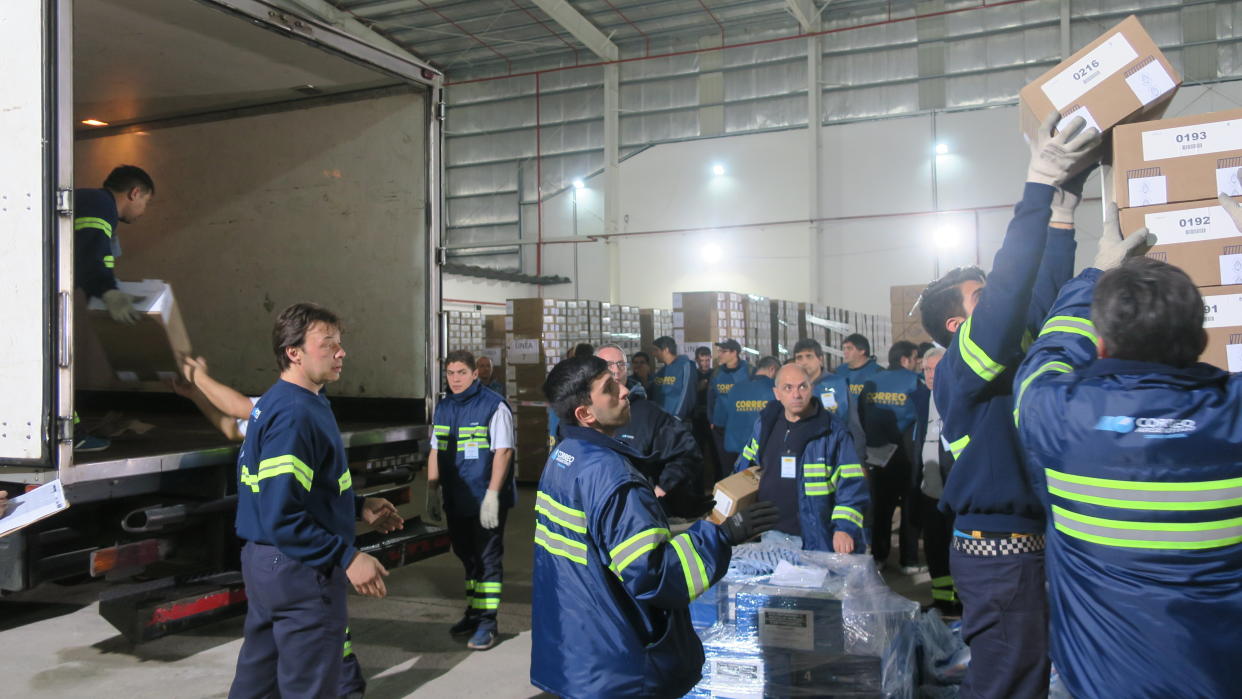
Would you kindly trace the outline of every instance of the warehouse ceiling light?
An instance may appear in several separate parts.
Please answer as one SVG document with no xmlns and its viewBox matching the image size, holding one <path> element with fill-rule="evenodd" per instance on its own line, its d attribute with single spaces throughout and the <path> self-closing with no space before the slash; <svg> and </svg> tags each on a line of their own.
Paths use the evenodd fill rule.
<svg viewBox="0 0 1242 699">
<path fill-rule="evenodd" d="M 949 146 L 945 143 L 938 143 L 935 147 L 935 151 L 937 155 L 947 155 L 949 152 Z"/>
<path fill-rule="evenodd" d="M 583 179 L 575 179 L 571 182 L 574 189 L 579 190 L 583 189 L 585 186 Z"/>
<path fill-rule="evenodd" d="M 960 240 L 960 234 L 958 230 L 949 226 L 943 226 L 935 230 L 933 237 L 934 244 L 939 249 L 950 249 L 958 247 Z"/>
<path fill-rule="evenodd" d="M 726 174 L 726 167 L 722 164 L 715 164 L 712 168 L 712 172 L 714 176 L 722 176 Z"/>
<path fill-rule="evenodd" d="M 702 251 L 703 259 L 707 264 L 717 264 L 723 259 L 723 251 L 717 244 L 709 243 L 703 247 Z"/>
</svg>

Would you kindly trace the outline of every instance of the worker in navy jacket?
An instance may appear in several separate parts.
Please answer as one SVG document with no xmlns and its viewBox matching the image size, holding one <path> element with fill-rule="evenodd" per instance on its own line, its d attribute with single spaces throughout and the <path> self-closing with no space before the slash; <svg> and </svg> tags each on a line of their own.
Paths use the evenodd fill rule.
<svg viewBox="0 0 1242 699">
<path fill-rule="evenodd" d="M 835 373 L 846 378 L 848 382 L 851 395 L 857 397 L 862 391 L 867 380 L 882 370 L 871 353 L 870 341 L 862 334 L 854 333 L 846 337 L 842 343 L 842 350 L 844 357 L 844 363 L 837 367 Z"/>
<path fill-rule="evenodd" d="M 1078 116 L 1054 135 L 1058 115 L 1052 113 L 1031 142 L 1031 159 L 1024 190 L 986 283 L 980 269 L 953 270 L 925 290 L 919 303 L 923 328 L 948 351 L 937 367 L 935 401 L 942 418 L 942 434 L 956 460 L 939 505 L 956 516 L 951 558 L 952 577 L 964 608 L 963 638 L 970 646 L 973 659 L 962 684 L 963 697 L 1043 697 L 1048 688 L 1047 607 L 1044 586 L 1044 513 L 1038 494 L 1025 475 L 1013 420 L 1012 376 L 1061 285 L 1071 276 L 1074 257 L 1073 216 L 1099 135 Z"/>
<path fill-rule="evenodd" d="M 630 463 L 638 455 L 611 435 L 629 420 L 628 392 L 599 357 L 566 359 L 553 368 L 545 384 L 545 394 L 561 417 L 561 442 L 552 450 L 541 476 L 536 498 L 535 554 L 533 575 L 531 681 L 536 687 L 561 697 L 682 697 L 699 681 L 705 656 L 691 624 L 687 606 L 726 573 L 732 547 L 772 527 L 778 515 L 772 503 L 755 503 L 718 525 L 701 520 L 674 536 L 649 482 Z"/>
<path fill-rule="evenodd" d="M 810 378 L 801 366 L 790 363 L 779 369 L 775 381 L 775 400 L 762 411 L 747 445 L 735 465 L 736 472 L 757 464 L 761 467 L 759 497 L 777 504 L 781 514 L 777 530 L 801 537 L 803 549 L 849 553 L 865 553 L 864 517 L 869 505 L 868 487 L 859 458 L 845 424 L 830 412 L 811 394 Z"/>
<path fill-rule="evenodd" d="M 895 509 L 901 509 L 899 532 L 899 561 L 903 574 L 919 573 L 919 536 L 918 509 L 920 498 L 922 434 L 926 428 L 930 393 L 915 371 L 918 347 L 909 341 L 897 341 L 889 350 L 889 368 L 875 374 L 866 381 L 859 400 L 869 455 L 876 454 L 876 458 L 863 458 L 870 477 L 873 508 L 873 557 L 882 566 L 886 560 L 891 546 L 891 523 Z"/>
<path fill-rule="evenodd" d="M 1015 379 L 1016 419 L 1031 474 L 1047 507 L 1048 566 L 1052 658 L 1066 689 L 1076 697 L 1221 697 L 1239 695 L 1236 667 L 1242 642 L 1242 519 L 1242 377 L 1197 361 L 1206 344 L 1205 317 L 1221 310 L 1207 306 L 1191 279 L 1180 269 L 1140 256 L 1120 264 L 1128 254 L 1140 254 L 1150 240 L 1144 228 L 1123 239 L 1114 218 L 1107 224 L 1095 264 L 1066 285 Z M 1222 204 L 1242 222 L 1242 212 L 1222 194 Z"/>
<path fill-rule="evenodd" d="M 403 528 L 403 520 L 392 503 L 380 498 L 362 498 L 354 493 L 344 445 L 328 400 L 321 392 L 326 384 L 339 379 L 345 352 L 341 345 L 340 321 L 331 311 L 312 304 L 296 304 L 280 313 L 273 334 L 273 348 L 281 370 L 280 379 L 256 403 L 238 459 L 237 535 L 243 540 L 242 569 L 249 604 L 235 677 L 228 695 L 232 698 L 283 696 L 314 697 L 360 696 L 365 689 L 348 636 L 346 598 L 349 583 L 362 595 L 384 597 L 387 571 L 375 558 L 354 548 L 355 519 L 360 518 L 381 533 Z"/>
<path fill-rule="evenodd" d="M 739 384 L 745 383 L 750 377 L 750 364 L 740 357 L 741 346 L 736 340 L 727 339 L 723 341 L 715 343 L 717 364 L 709 379 L 707 395 L 708 420 L 717 456 L 723 466 L 723 470 L 727 470 L 737 456 L 735 452 L 730 459 L 724 446 L 725 429 L 734 405 L 729 399 L 730 392 Z"/>
<path fill-rule="evenodd" d="M 793 352 L 793 361 L 805 369 L 812 380 L 812 394 L 818 398 L 824 408 L 846 422 L 854 443 L 861 453 L 866 440 L 860 417 L 859 403 L 847 377 L 843 374 L 825 371 L 823 347 L 815 339 L 803 338 L 795 344 Z"/>
<path fill-rule="evenodd" d="M 678 348 L 676 343 L 671 337 L 663 336 L 654 341 L 657 359 L 665 365 L 656 373 L 652 381 L 650 397 L 656 401 L 665 411 L 682 420 L 688 420 L 695 405 L 697 372 L 695 363 L 685 356 L 677 354 Z"/>
<path fill-rule="evenodd" d="M 116 259 L 120 254 L 120 245 L 116 229 L 120 221 L 132 225 L 145 213 L 147 206 L 155 191 L 152 179 L 146 172 L 135 166 L 123 165 L 115 168 L 107 177 L 100 189 L 77 189 L 74 193 L 74 272 L 76 285 L 90 297 L 101 298 L 113 319 L 121 323 L 132 325 L 139 318 L 130 296 L 118 290 L 114 272 Z"/>
<path fill-rule="evenodd" d="M 774 357 L 769 356 L 761 358 L 757 363 L 754 374 L 749 381 L 735 386 L 729 393 L 731 408 L 725 428 L 725 433 L 723 446 L 725 459 L 730 468 L 736 463 L 738 457 L 751 438 L 754 427 L 761 411 L 770 403 L 775 401 L 774 379 L 782 363 Z"/>
</svg>

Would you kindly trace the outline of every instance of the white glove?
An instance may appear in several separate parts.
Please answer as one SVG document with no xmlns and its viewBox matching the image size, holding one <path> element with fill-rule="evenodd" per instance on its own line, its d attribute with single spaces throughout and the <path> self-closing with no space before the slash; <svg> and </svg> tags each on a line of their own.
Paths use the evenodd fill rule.
<svg viewBox="0 0 1242 699">
<path fill-rule="evenodd" d="M 1074 225 L 1074 213 L 1081 200 L 1081 193 L 1072 192 L 1062 188 L 1058 188 L 1053 195 L 1051 206 L 1050 224 L 1056 223 Z"/>
<path fill-rule="evenodd" d="M 435 484 L 429 484 L 427 490 L 425 511 L 429 520 L 435 522 L 444 522 L 444 516 L 441 494 L 439 484 Z"/>
<path fill-rule="evenodd" d="M 1075 117 L 1057 134 L 1052 133 L 1061 118 L 1059 112 L 1054 111 L 1042 123 L 1034 140 L 1030 143 L 1031 157 L 1027 178 L 1027 182 L 1042 183 L 1056 187 L 1088 165 L 1091 153 L 1099 144 L 1102 137 L 1096 128 L 1085 128 L 1086 122 L 1082 117 Z"/>
<path fill-rule="evenodd" d="M 131 296 L 117 289 L 112 289 L 105 292 L 101 297 L 110 315 L 114 321 L 127 325 L 134 325 L 138 320 L 140 315 L 133 305 L 133 301 Z"/>
<path fill-rule="evenodd" d="M 1242 232 L 1242 207 L 1235 201 L 1225 193 L 1220 193 L 1219 198 L 1220 204 L 1231 218 L 1239 232 Z M 1240 169 L 1235 173 L 1235 177 L 1242 183 L 1242 168 L 1238 168 Z"/>
<path fill-rule="evenodd" d="M 1111 204 L 1103 229 L 1096 258 L 1092 266 L 1103 271 L 1107 271 L 1120 266 L 1127 257 L 1144 255 L 1147 249 L 1156 243 L 1156 236 L 1149 233 L 1146 227 L 1142 228 L 1123 238 L 1119 222 L 1118 211 L 1116 204 Z"/>
<path fill-rule="evenodd" d="M 489 489 L 486 492 L 480 508 L 480 523 L 484 529 L 495 529 L 499 524 L 499 492 Z"/>
</svg>

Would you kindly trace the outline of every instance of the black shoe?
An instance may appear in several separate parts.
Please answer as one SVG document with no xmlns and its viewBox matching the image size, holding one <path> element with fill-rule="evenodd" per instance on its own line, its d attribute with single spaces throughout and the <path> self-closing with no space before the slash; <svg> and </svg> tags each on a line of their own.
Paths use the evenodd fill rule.
<svg viewBox="0 0 1242 699">
<path fill-rule="evenodd" d="M 455 624 L 450 629 L 450 634 L 454 636 L 464 636 L 474 634 L 481 621 L 480 616 L 467 613 Z"/>
</svg>

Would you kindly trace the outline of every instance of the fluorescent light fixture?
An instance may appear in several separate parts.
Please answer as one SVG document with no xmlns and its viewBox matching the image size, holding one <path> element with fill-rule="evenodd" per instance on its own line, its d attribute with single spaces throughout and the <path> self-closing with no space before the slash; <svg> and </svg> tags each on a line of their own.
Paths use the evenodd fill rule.
<svg viewBox="0 0 1242 699">
<path fill-rule="evenodd" d="M 110 125 L 108 123 L 103 121 L 91 118 L 89 118 L 81 121 L 82 124 L 90 126 L 99 127 Z"/>
<path fill-rule="evenodd" d="M 584 189 L 585 185 L 582 179 L 573 179 L 572 184 L 573 188 L 579 190 Z"/>
<path fill-rule="evenodd" d="M 722 164 L 715 164 L 712 168 L 712 172 L 714 176 L 722 176 L 726 174 L 726 167 Z"/>
<path fill-rule="evenodd" d="M 715 264 L 720 262 L 723 257 L 723 251 L 719 246 L 713 243 L 709 243 L 703 247 L 702 252 L 703 260 L 709 264 Z"/>
<path fill-rule="evenodd" d="M 935 153 L 938 155 L 947 155 L 949 152 L 949 146 L 945 143 L 938 143 L 935 147 Z"/>
<path fill-rule="evenodd" d="M 935 230 L 933 236 L 933 240 L 936 247 L 940 249 L 950 249 L 958 247 L 960 240 L 960 234 L 958 230 L 949 226 L 943 226 Z"/>
</svg>

